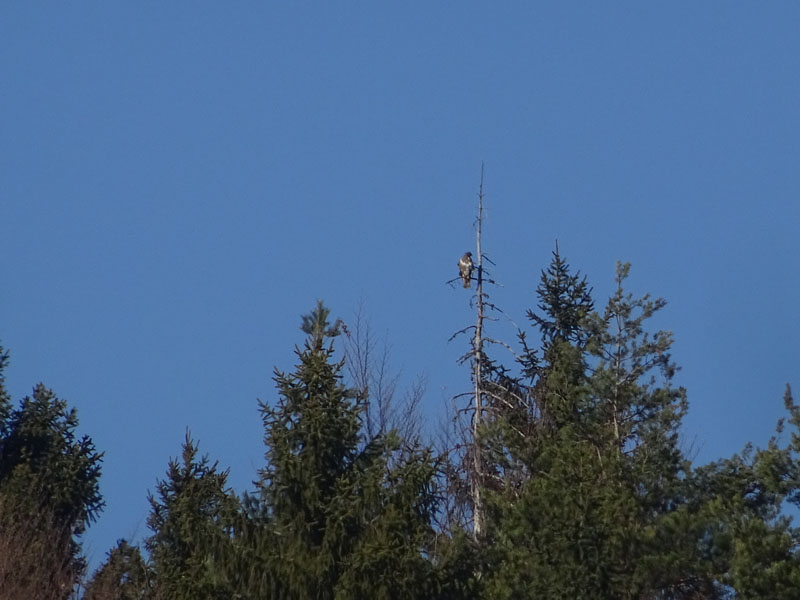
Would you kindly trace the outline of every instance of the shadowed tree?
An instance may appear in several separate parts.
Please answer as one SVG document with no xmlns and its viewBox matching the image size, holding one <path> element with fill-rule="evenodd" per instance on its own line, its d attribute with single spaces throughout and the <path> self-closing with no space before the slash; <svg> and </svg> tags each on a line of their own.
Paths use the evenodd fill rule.
<svg viewBox="0 0 800 600">
<path fill-rule="evenodd" d="M 105 562 L 97 569 L 87 586 L 82 600 L 147 600 L 153 597 L 150 585 L 150 573 L 138 547 L 130 545 L 126 540 L 121 539 L 113 549 L 109 551 Z"/>
<path fill-rule="evenodd" d="M 0 573 L 0 591 L 12 589 L 32 577 L 39 581 L 48 580 L 57 591 L 52 597 L 66 597 L 85 571 L 85 562 L 81 555 L 80 538 L 86 528 L 98 515 L 103 505 L 99 489 L 101 456 L 88 436 L 78 437 L 75 432 L 79 422 L 75 411 L 42 384 L 35 386 L 32 396 L 24 397 L 17 408 L 12 407 L 10 397 L 4 386 L 3 371 L 8 361 L 8 354 L 0 348 L 0 488 L 0 534 L 12 537 L 24 534 L 30 541 L 25 551 L 17 554 L 22 561 L 3 561 L 4 572 Z M 38 548 L 36 540 L 47 540 L 48 555 L 35 556 L 34 549 Z M 49 573 L 42 573 L 43 565 L 48 565 Z"/>
</svg>

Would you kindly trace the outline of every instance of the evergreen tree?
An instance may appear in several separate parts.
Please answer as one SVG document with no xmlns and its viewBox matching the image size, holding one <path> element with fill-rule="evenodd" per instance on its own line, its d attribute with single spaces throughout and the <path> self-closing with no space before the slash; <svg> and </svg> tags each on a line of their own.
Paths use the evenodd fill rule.
<svg viewBox="0 0 800 600">
<path fill-rule="evenodd" d="M 82 600 L 146 600 L 151 597 L 149 570 L 141 554 L 139 547 L 130 545 L 126 540 L 121 539 L 113 549 L 109 551 L 106 560 L 95 572 L 87 586 Z"/>
<path fill-rule="evenodd" d="M 165 479 L 157 482 L 156 495 L 148 495 L 151 511 L 147 523 L 154 534 L 144 542 L 150 554 L 158 599 L 181 600 L 229 598 L 231 594 L 230 586 L 214 558 L 229 544 L 238 503 L 226 485 L 228 471 L 219 471 L 217 462 L 211 464 L 207 456 L 198 457 L 198 448 L 187 431 L 180 460 L 170 459 Z"/>
<path fill-rule="evenodd" d="M 678 446 L 680 423 L 688 407 L 685 389 L 671 385 L 678 367 L 671 361 L 670 348 L 673 340 L 671 332 L 659 331 L 652 335 L 645 331 L 645 322 L 667 304 L 662 298 L 651 299 L 649 294 L 637 299 L 625 291 L 623 286 L 631 265 L 618 263 L 616 279 L 617 289 L 608 302 L 603 314 L 592 313 L 585 324 L 589 341 L 587 349 L 591 360 L 588 379 L 587 434 L 596 447 L 616 453 L 631 471 L 648 510 L 665 510 L 665 502 L 672 502 L 675 490 L 667 485 L 684 476 L 687 464 Z"/>
<path fill-rule="evenodd" d="M 247 517 L 237 528 L 231 571 L 240 578 L 236 592 L 245 598 L 293 598 L 297 599 L 354 598 L 434 598 L 452 592 L 456 587 L 440 574 L 453 565 L 445 559 L 437 566 L 429 560 L 435 538 L 431 522 L 437 504 L 432 487 L 434 465 L 430 452 L 413 443 L 405 445 L 393 431 L 373 438 L 365 436 L 362 418 L 365 399 L 342 385 L 342 362 L 334 359 L 333 339 L 338 335 L 338 326 L 329 324 L 329 311 L 321 303 L 303 319 L 302 330 L 308 335 L 302 349 L 296 349 L 299 362 L 293 374 L 274 372 L 280 398 L 274 407 L 260 401 L 265 430 L 267 464 L 260 472 L 256 494 L 248 499 Z"/>
<path fill-rule="evenodd" d="M 75 431 L 78 421 L 75 409 L 68 409 L 67 404 L 40 383 L 33 389 L 33 395 L 22 400 L 18 409 L 13 409 L 5 423 L 6 434 L 0 447 L 0 489 L 5 494 L 15 494 L 52 509 L 58 518 L 70 526 L 71 534 L 80 535 L 88 524 L 96 518 L 103 505 L 99 489 L 100 466 L 102 455 L 97 452 L 89 436 L 76 437 Z"/>
<path fill-rule="evenodd" d="M 517 395 L 527 398 L 528 411 L 498 422 L 501 445 L 494 453 L 516 467 L 518 484 L 492 496 L 493 548 L 488 590 L 496 598 L 640 598 L 666 587 L 665 576 L 656 569 L 665 550 L 650 543 L 661 514 L 673 507 L 683 472 L 682 458 L 677 448 L 677 430 L 685 405 L 684 393 L 669 384 L 675 368 L 669 361 L 670 334 L 659 332 L 651 339 L 644 332 L 642 323 L 663 305 L 662 300 L 635 299 L 621 288 L 629 267 L 620 264 L 617 289 L 603 315 L 592 313 L 593 303 L 585 278 L 572 274 L 557 249 L 550 267 L 544 272 L 538 290 L 541 314 L 528 313 L 542 335 L 542 359 L 525 344 L 522 367 L 528 383 Z M 653 373 L 657 371 L 662 380 L 657 385 Z"/>
<path fill-rule="evenodd" d="M 783 512 L 786 504 L 797 506 L 800 502 L 800 412 L 787 385 L 784 399 L 792 429 L 789 442 L 781 444 L 785 421 L 779 421 L 776 434 L 764 449 L 758 449 L 748 444 L 740 454 L 697 468 L 687 479 L 685 501 L 676 512 L 673 530 L 676 536 L 694 539 L 693 554 L 685 553 L 681 558 L 693 568 L 704 573 L 713 586 L 715 597 L 727 597 L 733 592 L 737 598 L 786 600 L 796 598 L 800 584 L 800 529 L 792 526 L 791 519 Z"/>
<path fill-rule="evenodd" d="M 77 413 L 42 384 L 35 386 L 32 396 L 24 398 L 16 409 L 12 407 L 10 398 L 4 386 L 3 372 L 9 356 L 0 348 L 0 508 L 0 529 L 4 533 L 19 532 L 19 523 L 26 523 L 29 540 L 48 539 L 52 556 L 38 558 L 40 563 L 51 565 L 52 576 L 58 579 L 59 595 L 67 596 L 84 571 L 85 563 L 80 554 L 80 536 L 99 513 L 103 505 L 99 487 L 101 457 L 89 436 L 77 437 L 75 431 L 78 424 Z M 2 573 L 5 582 L 28 577 L 24 571 L 32 567 L 17 564 L 21 571 Z"/>
<path fill-rule="evenodd" d="M 783 423 L 765 450 L 747 447 L 742 454 L 695 469 L 679 449 L 679 424 L 687 409 L 686 391 L 671 384 L 677 369 L 668 353 L 673 339 L 669 332 L 646 333 L 646 321 L 665 305 L 663 299 L 635 298 L 623 288 L 630 269 L 626 263 L 617 266 L 617 288 L 602 314 L 593 312 L 586 280 L 572 275 L 557 251 L 538 288 L 541 314 L 529 313 L 542 335 L 541 357 L 523 341 L 523 376 L 504 387 L 526 401 L 505 412 L 489 432 L 494 460 L 515 475 L 514 485 L 497 487 L 488 495 L 489 533 L 487 541 L 486 592 L 490 598 L 759 598 L 796 598 L 800 582 L 800 533 L 782 511 L 785 503 L 800 503 L 800 434 L 800 412 L 787 388 L 785 402 L 794 431 L 788 444 L 780 445 Z"/>
<path fill-rule="evenodd" d="M 528 309 L 528 318 L 539 328 L 545 348 L 549 348 L 557 341 L 563 341 L 582 347 L 587 339 L 584 321 L 595 307 L 591 295 L 592 291 L 585 277 L 581 277 L 580 273 L 572 274 L 569 265 L 561 255 L 557 243 L 551 262 L 547 269 L 542 272 L 537 292 L 541 314 Z"/>
</svg>

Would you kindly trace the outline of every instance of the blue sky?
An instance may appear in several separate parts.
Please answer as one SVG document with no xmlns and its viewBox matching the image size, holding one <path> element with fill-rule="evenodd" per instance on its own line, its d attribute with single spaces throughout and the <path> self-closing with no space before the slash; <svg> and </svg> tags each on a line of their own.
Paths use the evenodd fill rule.
<svg viewBox="0 0 800 600">
<path fill-rule="evenodd" d="M 472 319 L 465 291 L 447 286 L 459 256 L 474 245 L 473 219 L 481 161 L 486 165 L 485 249 L 503 286 L 492 296 L 520 327 L 556 239 L 571 264 L 588 276 L 601 304 L 612 288 L 615 261 L 632 261 L 631 289 L 666 297 L 669 303 L 654 325 L 675 332 L 674 355 L 691 404 L 684 440 L 702 462 L 736 452 L 749 440 L 765 444 L 781 411 L 784 384 L 800 385 L 796 343 L 800 337 L 797 233 L 800 222 L 800 5 L 794 2 L 622 3 L 441 2 L 383 3 L 171 2 L 44 4 L 7 2 L 0 5 L 0 240 L 0 342 L 13 353 L 6 381 L 17 400 L 41 380 L 78 408 L 82 428 L 106 454 L 102 488 L 108 507 L 85 537 L 94 564 L 119 537 L 146 536 L 147 495 L 178 451 L 187 425 L 209 455 L 231 469 L 231 484 L 244 491 L 264 460 L 256 398 L 273 401 L 272 368 L 291 369 L 300 318 L 320 298 L 347 321 L 363 300 L 373 328 L 390 339 L 393 363 L 406 383 L 419 373 L 428 377 L 425 411 L 433 422 L 451 396 L 469 388 L 467 372 L 455 363 L 467 342 L 446 340 Z M 500 323 L 495 334 L 511 341 L 514 327 Z"/>
</svg>

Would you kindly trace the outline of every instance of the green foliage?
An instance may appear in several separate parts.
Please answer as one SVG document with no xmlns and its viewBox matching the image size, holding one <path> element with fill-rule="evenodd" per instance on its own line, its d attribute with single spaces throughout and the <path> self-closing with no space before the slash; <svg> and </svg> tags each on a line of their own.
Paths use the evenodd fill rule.
<svg viewBox="0 0 800 600">
<path fill-rule="evenodd" d="M 334 359 L 333 339 L 339 328 L 328 324 L 328 311 L 320 302 L 311 314 L 303 318 L 303 329 L 308 335 L 303 348 L 296 351 L 299 361 L 293 374 L 274 373 L 280 399 L 274 407 L 260 403 L 265 429 L 266 465 L 260 472 L 256 495 L 247 498 L 247 514 L 237 528 L 229 571 L 237 581 L 236 592 L 245 598 L 442 598 L 463 586 L 442 579 L 441 569 L 428 558 L 437 540 L 431 524 L 437 503 L 432 485 L 436 463 L 429 450 L 400 439 L 394 432 L 376 437 L 366 436 L 362 421 L 365 398 L 352 393 L 342 384 L 342 362 Z"/>
<path fill-rule="evenodd" d="M 665 304 L 662 300 L 636 299 L 622 288 L 629 266 L 617 265 L 617 289 L 602 314 L 591 312 L 593 305 L 586 279 L 571 274 L 567 264 L 556 250 L 551 266 L 543 273 L 538 292 L 543 317 L 528 313 L 541 332 L 543 361 L 536 359 L 536 351 L 524 346 L 522 364 L 528 390 L 515 393 L 529 404 L 527 428 L 520 427 L 519 415 L 496 421 L 494 455 L 503 457 L 504 469 L 515 466 L 517 484 L 490 495 L 491 545 L 487 588 L 491 598 L 633 598 L 666 593 L 672 581 L 687 575 L 681 570 L 665 574 L 662 566 L 673 549 L 670 538 L 661 534 L 661 519 L 678 505 L 686 466 L 677 444 L 680 419 L 686 409 L 685 391 L 670 384 L 676 369 L 669 359 L 670 334 L 661 331 L 650 337 L 644 330 L 644 322 Z"/>
<path fill-rule="evenodd" d="M 583 321 L 593 309 L 594 304 L 591 295 L 591 290 L 585 277 L 581 278 L 580 273 L 572 274 L 568 263 L 562 258 L 556 245 L 552 260 L 548 268 L 542 272 L 537 292 L 540 301 L 538 306 L 542 314 L 528 310 L 528 317 L 540 330 L 543 342 L 548 347 L 558 340 L 581 346 L 585 340 L 585 331 L 583 327 Z"/>
<path fill-rule="evenodd" d="M 59 581 L 60 593 L 67 594 L 84 570 L 85 565 L 80 553 L 79 537 L 97 516 L 104 504 L 98 487 L 102 457 L 88 436 L 78 437 L 75 432 L 79 422 L 75 411 L 42 384 L 35 386 L 32 396 L 24 398 L 17 408 L 13 408 L 9 395 L 5 389 L 3 372 L 9 356 L 0 347 L 0 482 L 0 533 L 13 540 L 21 531 L 17 523 L 26 523 L 26 535 L 35 546 L 35 540 L 47 539 L 52 552 L 51 558 L 39 557 L 40 564 L 51 564 L 51 579 Z M 7 572 L 2 574 L 4 578 L 22 576 Z"/>
<path fill-rule="evenodd" d="M 789 444 L 782 445 L 780 435 L 783 430 L 783 421 L 778 426 L 778 433 L 763 450 L 747 445 L 741 454 L 698 468 L 688 481 L 691 492 L 687 505 L 696 513 L 694 525 L 700 532 L 703 541 L 701 558 L 708 566 L 717 582 L 737 591 L 738 597 L 756 599 L 779 598 L 796 598 L 800 583 L 800 532 L 783 513 L 784 504 L 788 502 L 797 505 L 800 494 L 800 464 L 798 460 L 797 427 L 800 422 L 800 413 L 788 387 L 784 398 L 793 430 Z"/>
<path fill-rule="evenodd" d="M 106 560 L 95 572 L 87 586 L 82 600 L 145 600 L 151 597 L 150 581 L 151 575 L 138 547 L 130 545 L 126 540 L 121 539 L 113 549 L 108 552 Z"/>
<path fill-rule="evenodd" d="M 542 350 L 527 347 L 523 333 L 522 377 L 505 384 L 509 397 L 519 398 L 518 409 L 501 411 L 485 436 L 496 465 L 513 484 L 488 489 L 489 525 L 485 589 L 488 598 L 796 598 L 800 583 L 800 533 L 783 514 L 784 503 L 800 503 L 799 412 L 788 389 L 784 399 L 794 431 L 788 444 L 780 445 L 783 422 L 766 449 L 754 450 L 694 470 L 679 448 L 679 427 L 687 408 L 686 391 L 671 384 L 677 369 L 670 357 L 671 333 L 662 331 L 648 334 L 645 322 L 666 304 L 662 299 L 637 298 L 623 289 L 630 265 L 617 265 L 617 288 L 602 313 L 592 312 L 586 280 L 572 275 L 557 251 L 538 288 L 541 316 L 528 313 L 542 335 Z"/>
<path fill-rule="evenodd" d="M 630 265 L 617 264 L 616 288 L 601 312 L 596 310 L 586 278 L 574 273 L 557 249 L 537 288 L 537 312 L 527 312 L 541 343 L 531 348 L 522 332 L 518 373 L 484 356 L 481 387 L 485 422 L 464 446 L 482 454 L 480 481 L 486 524 L 475 541 L 449 507 L 470 508 L 455 487 L 440 486 L 442 480 L 466 486 L 464 475 L 447 478 L 450 456 L 436 454 L 417 439 L 403 439 L 395 429 L 372 434 L 365 425 L 368 392 L 355 393 L 346 387 L 333 343 L 343 328 L 321 301 L 301 321 L 306 337 L 292 372 L 275 371 L 276 402 L 258 402 L 264 427 L 265 465 L 258 471 L 254 492 L 239 500 L 227 486 L 228 473 L 202 455 L 187 431 L 180 458 L 172 460 L 150 499 L 148 556 L 122 539 L 88 582 L 83 600 L 290 599 L 294 600 L 511 598 L 642 600 L 714 599 L 795 600 L 800 589 L 800 531 L 786 515 L 786 506 L 800 507 L 800 412 L 787 385 L 784 401 L 788 415 L 764 449 L 749 445 L 739 454 L 694 468 L 679 447 L 679 431 L 688 407 L 686 391 L 673 383 L 678 369 L 671 357 L 672 333 L 648 330 L 649 320 L 665 306 L 663 298 L 637 297 L 625 290 Z M 98 487 L 101 458 L 90 438 L 76 436 L 77 413 L 42 384 L 15 407 L 4 385 L 8 354 L 0 347 L 0 598 L 67 598 L 85 571 L 79 538 L 104 505 Z"/>
<path fill-rule="evenodd" d="M 340 335 L 341 331 L 341 321 L 337 320 L 331 325 L 328 320 L 331 311 L 324 305 L 323 301 L 318 299 L 316 307 L 308 314 L 301 317 L 301 330 L 308 335 L 312 345 L 316 346 L 324 343 L 325 338 L 334 338 Z"/>
<path fill-rule="evenodd" d="M 76 437 L 75 433 L 78 423 L 76 409 L 68 409 L 65 401 L 56 397 L 52 391 L 40 384 L 33 389 L 33 396 L 24 398 L 17 409 L 12 410 L 4 425 L 6 433 L 0 448 L 0 489 L 5 494 L 15 494 L 52 509 L 60 520 L 71 525 L 73 533 L 81 534 L 88 523 L 95 519 L 103 505 L 99 489 L 100 466 L 102 457 L 96 450 L 89 436 Z"/>
<path fill-rule="evenodd" d="M 651 299 L 649 294 L 637 299 L 624 290 L 623 284 L 629 273 L 630 264 L 617 263 L 617 289 L 608 302 L 603 315 L 592 313 L 585 322 L 590 367 L 587 382 L 589 402 L 587 408 L 587 435 L 597 447 L 617 453 L 639 488 L 639 493 L 648 510 L 663 510 L 665 501 L 671 501 L 675 485 L 687 466 L 678 445 L 681 420 L 688 408 L 685 389 L 672 386 L 672 380 L 677 371 L 669 352 L 672 342 L 672 332 L 658 331 L 651 336 L 645 329 L 645 322 L 667 304 L 662 298 Z"/>
<path fill-rule="evenodd" d="M 154 534 L 144 542 L 149 552 L 155 577 L 157 597 L 178 600 L 229 598 L 232 591 L 214 558 L 229 544 L 232 528 L 239 503 L 226 487 L 228 471 L 219 471 L 217 462 L 211 464 L 207 456 L 198 457 L 198 447 L 187 432 L 183 445 L 181 461 L 170 459 L 165 479 L 157 482 L 156 495 L 148 495 L 151 508 L 148 525 Z"/>
</svg>

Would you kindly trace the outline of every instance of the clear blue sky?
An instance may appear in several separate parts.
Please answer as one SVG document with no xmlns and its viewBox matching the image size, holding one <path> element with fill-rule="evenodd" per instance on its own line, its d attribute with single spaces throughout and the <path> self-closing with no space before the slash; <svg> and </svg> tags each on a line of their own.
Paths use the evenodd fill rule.
<svg viewBox="0 0 800 600">
<path fill-rule="evenodd" d="M 0 340 L 13 354 L 7 382 L 17 401 L 41 380 L 78 408 L 82 428 L 106 454 L 102 488 L 108 508 L 86 536 L 94 565 L 118 537 L 146 536 L 147 494 L 179 448 L 187 425 L 205 452 L 232 469 L 231 484 L 244 491 L 264 460 L 256 398 L 273 400 L 272 368 L 291 369 L 301 314 L 322 297 L 337 314 L 349 320 L 362 297 L 373 326 L 391 339 L 393 362 L 407 381 L 420 372 L 428 376 L 425 412 L 434 420 L 449 397 L 468 388 L 468 373 L 455 363 L 466 342 L 446 343 L 471 317 L 466 292 L 447 286 L 459 256 L 474 245 L 473 218 L 481 160 L 486 162 L 487 218 L 483 243 L 504 286 L 493 297 L 520 326 L 556 239 L 572 265 L 588 275 L 601 305 L 612 285 L 615 260 L 632 261 L 631 288 L 670 300 L 656 325 L 676 332 L 675 353 L 692 404 L 684 435 L 702 462 L 738 451 L 748 439 L 764 444 L 781 412 L 784 383 L 800 386 L 797 235 L 800 222 L 800 4 L 720 2 L 641 3 L 423 2 L 402 3 L 217 2 L 56 3 L 6 2 L 0 6 Z M 511 327 L 498 325 L 497 335 L 512 340 Z"/>
</svg>

